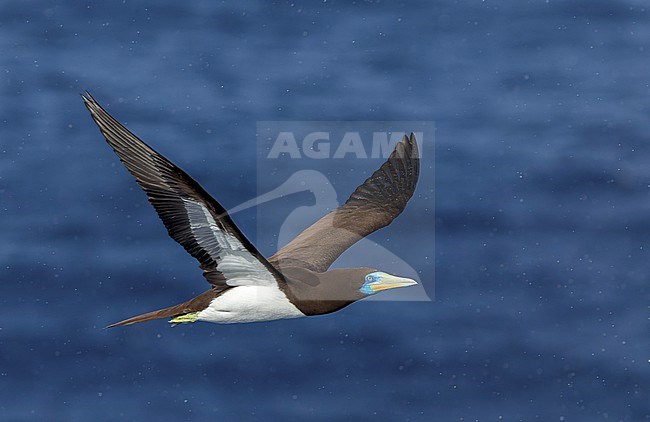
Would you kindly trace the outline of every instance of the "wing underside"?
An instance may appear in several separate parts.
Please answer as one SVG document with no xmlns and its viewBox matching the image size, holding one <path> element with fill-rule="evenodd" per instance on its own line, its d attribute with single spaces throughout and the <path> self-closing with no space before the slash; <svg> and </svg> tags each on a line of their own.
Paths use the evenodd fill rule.
<svg viewBox="0 0 650 422">
<path fill-rule="evenodd" d="M 188 253 L 198 260 L 208 282 L 214 285 L 229 284 L 230 278 L 228 272 L 233 266 L 219 266 L 224 259 L 236 257 L 240 267 L 254 271 L 271 273 L 272 267 L 235 225 L 224 208 L 187 174 L 143 142 L 106 112 L 90 95 L 86 94 L 83 98 L 85 104 L 106 140 L 146 194 L 166 227 L 170 236 L 185 248 Z"/>
</svg>

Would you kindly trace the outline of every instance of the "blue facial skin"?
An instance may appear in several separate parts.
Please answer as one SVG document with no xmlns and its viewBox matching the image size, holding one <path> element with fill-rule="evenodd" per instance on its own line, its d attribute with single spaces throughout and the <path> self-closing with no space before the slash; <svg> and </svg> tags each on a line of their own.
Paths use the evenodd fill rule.
<svg viewBox="0 0 650 422">
<path fill-rule="evenodd" d="M 375 293 L 370 286 L 371 282 L 372 283 L 378 282 L 381 278 L 381 273 L 379 272 L 374 272 L 365 276 L 364 284 L 362 286 L 359 290 L 363 293 L 367 295 L 370 295 Z"/>
</svg>

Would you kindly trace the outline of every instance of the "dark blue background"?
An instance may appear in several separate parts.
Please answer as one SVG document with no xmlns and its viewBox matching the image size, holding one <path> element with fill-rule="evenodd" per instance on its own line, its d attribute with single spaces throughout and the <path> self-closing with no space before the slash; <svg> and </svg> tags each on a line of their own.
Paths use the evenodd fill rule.
<svg viewBox="0 0 650 422">
<path fill-rule="evenodd" d="M 173 1 L 102 3 L 5 0 L 0 7 L 0 420 L 76 420 L 101 419 L 216 420 L 322 419 L 423 420 L 644 420 L 650 418 L 650 292 L 647 275 L 650 232 L 649 16 L 641 0 L 524 1 L 316 2 L 300 3 Z M 436 120 L 436 302 L 363 302 L 331 316 L 225 327 L 205 323 L 170 329 L 164 321 L 105 331 L 104 325 L 131 314 L 165 306 L 205 289 L 194 261 L 167 237 L 145 198 L 101 139 L 77 94 L 87 88 L 122 121 L 204 184 L 228 208 L 256 196 L 255 125 L 260 120 Z M 411 240 L 388 229 L 381 233 L 399 250 L 408 250 Z M 255 238 L 255 212 L 236 217 L 242 230 Z M 401 218 L 413 218 L 423 211 L 416 199 Z"/>
</svg>

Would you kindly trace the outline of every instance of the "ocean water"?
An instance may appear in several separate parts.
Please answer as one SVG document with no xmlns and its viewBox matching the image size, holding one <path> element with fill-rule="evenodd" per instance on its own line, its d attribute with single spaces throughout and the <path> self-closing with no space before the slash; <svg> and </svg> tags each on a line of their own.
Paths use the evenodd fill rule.
<svg viewBox="0 0 650 422">
<path fill-rule="evenodd" d="M 650 218 L 650 15 L 640 0 L 599 1 L 275 2 L 81 2 L 4 0 L 0 12 L 0 420 L 261 420 L 492 421 L 640 421 L 650 419 Z M 261 121 L 435 121 L 435 140 L 423 170 L 434 193 L 420 188 L 398 221 L 372 236 L 416 270 L 432 302 L 377 301 L 358 303 L 329 316 L 243 325 L 196 324 L 171 328 L 163 321 L 107 330 L 102 327 L 122 318 L 175 303 L 206 289 L 194 260 L 169 238 L 144 196 L 103 141 L 77 94 L 87 89 L 123 123 L 189 173 L 230 209 L 260 194 L 256 132 Z M 235 214 L 236 223 L 269 256 L 278 233 L 266 233 L 267 222 L 313 200 L 305 193 Z M 345 195 L 377 165 L 356 159 L 353 173 L 333 172 L 328 177 Z M 271 172 L 262 178 L 272 187 L 285 181 Z M 436 255 L 427 255 L 433 241 Z"/>
</svg>

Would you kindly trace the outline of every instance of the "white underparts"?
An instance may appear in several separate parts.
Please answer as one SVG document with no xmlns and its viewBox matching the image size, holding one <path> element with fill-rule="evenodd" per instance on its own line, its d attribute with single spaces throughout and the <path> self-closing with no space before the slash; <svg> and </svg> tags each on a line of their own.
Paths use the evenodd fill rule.
<svg viewBox="0 0 650 422">
<path fill-rule="evenodd" d="M 182 198 L 187 212 L 192 234 L 199 246 L 209 254 L 218 265 L 216 269 L 226 278 L 226 283 L 233 287 L 213 300 L 207 308 L 198 313 L 198 320 L 219 323 L 236 323 L 262 321 L 301 317 L 305 315 L 296 308 L 279 288 L 275 277 L 261 261 L 243 246 L 236 236 L 221 227 L 203 203 L 190 198 Z"/>
<path fill-rule="evenodd" d="M 198 314 L 198 320 L 217 323 L 238 323 L 264 321 L 302 317 L 306 316 L 296 308 L 276 285 L 268 286 L 239 286 L 228 290 L 223 294 L 212 300 L 209 306 Z"/>
</svg>

